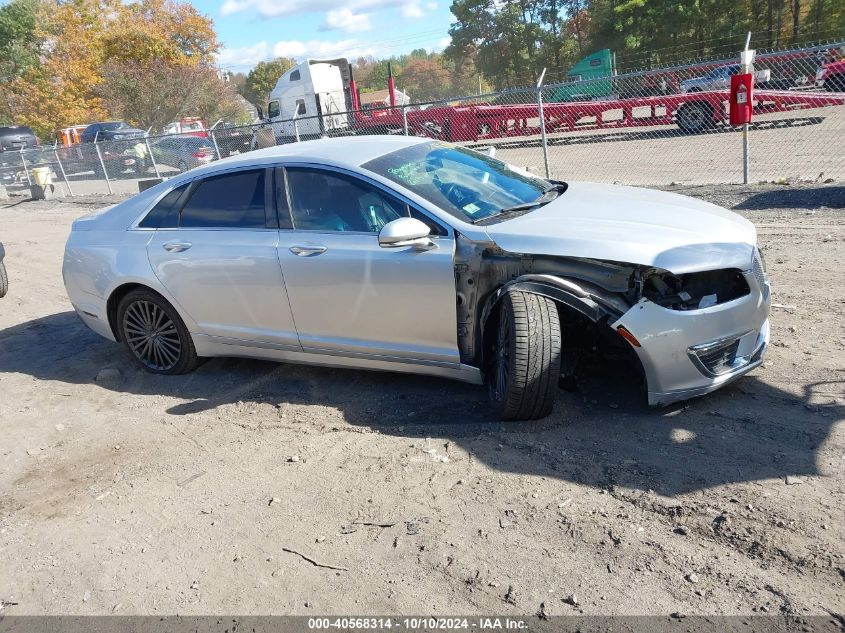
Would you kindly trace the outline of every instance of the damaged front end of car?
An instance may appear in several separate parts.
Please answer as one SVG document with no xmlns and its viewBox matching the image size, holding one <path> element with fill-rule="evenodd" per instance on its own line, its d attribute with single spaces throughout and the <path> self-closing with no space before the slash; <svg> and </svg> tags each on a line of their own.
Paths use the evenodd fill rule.
<svg viewBox="0 0 845 633">
<path fill-rule="evenodd" d="M 493 242 L 477 242 L 461 238 L 457 242 L 455 271 L 457 292 L 458 340 L 462 362 L 484 369 L 488 359 L 486 354 L 499 300 L 510 291 L 532 292 L 551 298 L 559 307 L 563 343 L 561 386 L 572 385 L 580 365 L 590 358 L 613 363 L 625 359 L 644 378 L 649 404 L 658 406 L 710 392 L 746 373 L 761 363 L 768 340 L 769 285 L 760 253 L 755 247 L 746 267 L 675 273 L 652 266 L 585 258 L 522 254 L 505 251 Z"/>
</svg>

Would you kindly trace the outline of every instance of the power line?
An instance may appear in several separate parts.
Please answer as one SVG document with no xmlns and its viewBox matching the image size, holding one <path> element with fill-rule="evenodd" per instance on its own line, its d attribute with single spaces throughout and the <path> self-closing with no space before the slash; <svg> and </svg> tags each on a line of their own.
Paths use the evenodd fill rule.
<svg viewBox="0 0 845 633">
<path fill-rule="evenodd" d="M 442 39 L 448 36 L 442 29 L 432 29 L 400 37 L 370 41 L 362 40 L 349 43 L 333 48 L 311 51 L 311 55 L 322 57 L 328 57 L 339 54 L 345 53 L 354 48 L 369 49 L 375 48 L 379 50 L 393 49 L 406 46 L 410 43 L 416 43 L 420 45 Z M 244 63 L 242 64 L 229 64 L 225 66 L 218 67 L 225 70 L 231 70 L 235 68 L 244 68 L 253 66 L 256 64 Z M 306 59 L 309 55 L 293 58 L 299 61 Z M 435 34 L 442 36 L 434 39 Z M 309 44 L 305 40 L 304 45 Z"/>
</svg>

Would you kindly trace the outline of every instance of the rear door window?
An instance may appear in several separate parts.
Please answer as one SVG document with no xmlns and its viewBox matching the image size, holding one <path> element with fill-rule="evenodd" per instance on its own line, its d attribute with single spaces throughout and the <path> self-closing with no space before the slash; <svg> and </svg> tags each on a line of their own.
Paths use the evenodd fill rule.
<svg viewBox="0 0 845 633">
<path fill-rule="evenodd" d="M 180 227 L 187 228 L 267 228 L 267 219 L 265 205 L 265 169 L 242 171 L 205 178 L 199 182 L 181 212 Z"/>
</svg>

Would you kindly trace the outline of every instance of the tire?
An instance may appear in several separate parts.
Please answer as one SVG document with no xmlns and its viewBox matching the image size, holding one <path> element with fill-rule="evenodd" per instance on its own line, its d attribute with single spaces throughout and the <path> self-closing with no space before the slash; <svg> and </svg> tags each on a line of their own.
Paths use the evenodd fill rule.
<svg viewBox="0 0 845 633">
<path fill-rule="evenodd" d="M 684 133 L 691 134 L 695 134 L 700 133 L 713 126 L 713 110 L 709 103 L 702 101 L 694 101 L 683 105 L 679 109 L 676 116 L 676 120 L 679 127 Z"/>
<path fill-rule="evenodd" d="M 157 374 L 174 375 L 187 373 L 196 368 L 199 362 L 192 338 L 180 316 L 172 306 L 158 294 L 149 290 L 140 289 L 128 293 L 120 302 L 117 312 L 117 326 L 122 340 L 134 358 L 148 372 Z"/>
<path fill-rule="evenodd" d="M 510 292 L 501 299 L 497 313 L 496 325 L 487 379 L 490 400 L 499 417 L 504 420 L 529 420 L 543 418 L 551 413 L 555 401 L 561 362 L 561 328 L 556 304 L 549 298 L 532 293 Z"/>
<path fill-rule="evenodd" d="M 187 172 L 188 168 L 187 163 L 183 160 L 181 158 L 178 162 L 178 163 L 177 167 L 181 173 Z"/>
<path fill-rule="evenodd" d="M 4 262 L 0 261 L 0 298 L 4 297 L 8 291 L 8 278 L 7 273 Z"/>
</svg>

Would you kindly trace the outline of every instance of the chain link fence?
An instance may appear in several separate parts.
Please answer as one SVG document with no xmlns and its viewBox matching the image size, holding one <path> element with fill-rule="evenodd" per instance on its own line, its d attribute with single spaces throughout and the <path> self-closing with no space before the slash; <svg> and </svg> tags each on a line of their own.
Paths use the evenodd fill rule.
<svg viewBox="0 0 845 633">
<path fill-rule="evenodd" d="M 495 147 L 496 157 L 549 178 L 645 185 L 742 183 L 743 179 L 743 133 L 728 122 L 729 77 L 739 71 L 738 57 L 616 74 L 610 68 L 600 69 L 590 78 L 571 76 L 566 82 L 403 106 L 377 104 L 355 111 L 306 114 L 244 126 L 216 126 L 209 130 L 63 146 L 44 146 L 0 153 L 0 179 L 10 189 L 26 189 L 46 172 L 64 195 L 138 192 L 138 180 L 169 176 L 234 155 L 268 147 L 325 137 L 380 134 L 421 136 L 466 145 L 486 152 Z M 759 52 L 755 62 L 754 118 L 748 133 L 749 181 L 845 180 L 845 38 L 841 39 L 798 49 Z"/>
</svg>

